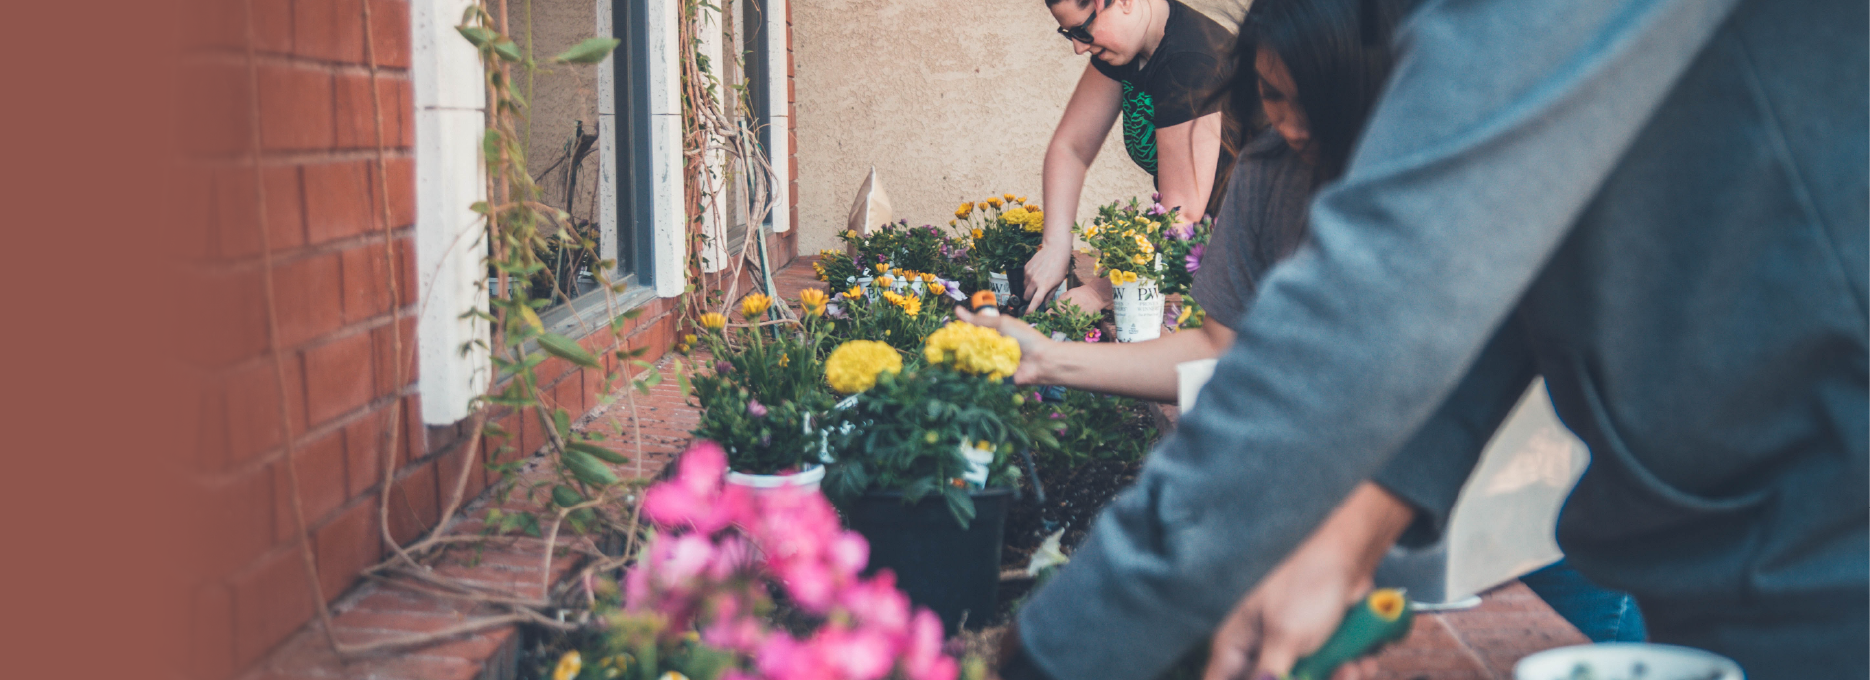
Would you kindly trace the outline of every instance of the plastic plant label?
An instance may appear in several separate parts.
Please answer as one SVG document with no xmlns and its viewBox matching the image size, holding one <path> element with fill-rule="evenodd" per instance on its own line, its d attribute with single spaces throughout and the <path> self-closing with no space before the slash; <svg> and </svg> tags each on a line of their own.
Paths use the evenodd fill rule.
<svg viewBox="0 0 1870 680">
<path fill-rule="evenodd" d="M 990 287 L 996 296 L 997 304 L 1003 306 L 1009 304 L 1012 292 L 1007 273 L 994 272 L 989 274 Z"/>
<path fill-rule="evenodd" d="M 1118 342 L 1136 342 L 1160 338 L 1165 300 L 1159 291 L 1158 283 L 1154 280 L 1140 278 L 1135 281 L 1113 287 L 1113 305 L 1115 316 L 1117 338 Z"/>
<path fill-rule="evenodd" d="M 964 442 L 958 445 L 963 456 L 969 465 L 962 477 L 972 488 L 984 488 L 989 475 L 989 468 L 994 458 L 994 451 L 991 447 L 981 448 L 970 443 Z"/>
</svg>

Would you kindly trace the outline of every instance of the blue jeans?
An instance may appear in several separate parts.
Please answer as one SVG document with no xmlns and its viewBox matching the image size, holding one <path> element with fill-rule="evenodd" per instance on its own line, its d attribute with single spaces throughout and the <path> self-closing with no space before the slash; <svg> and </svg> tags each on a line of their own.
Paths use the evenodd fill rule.
<svg viewBox="0 0 1870 680">
<path fill-rule="evenodd" d="M 1635 600 L 1629 594 L 1604 588 L 1591 582 L 1561 559 L 1556 563 L 1522 576 L 1520 580 L 1565 619 L 1594 642 L 1641 642 L 1646 640 L 1646 630 L 1642 614 Z"/>
</svg>

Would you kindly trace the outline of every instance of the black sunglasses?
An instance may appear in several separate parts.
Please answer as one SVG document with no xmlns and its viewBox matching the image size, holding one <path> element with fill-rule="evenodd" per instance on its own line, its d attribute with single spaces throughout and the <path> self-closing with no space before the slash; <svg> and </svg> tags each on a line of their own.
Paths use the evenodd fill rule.
<svg viewBox="0 0 1870 680">
<path fill-rule="evenodd" d="M 1068 28 L 1061 26 L 1056 29 L 1059 34 L 1069 40 L 1089 44 L 1094 40 L 1089 28 L 1098 16 L 1099 2 L 1093 0 L 1091 14 L 1086 20 L 1077 26 Z"/>
</svg>

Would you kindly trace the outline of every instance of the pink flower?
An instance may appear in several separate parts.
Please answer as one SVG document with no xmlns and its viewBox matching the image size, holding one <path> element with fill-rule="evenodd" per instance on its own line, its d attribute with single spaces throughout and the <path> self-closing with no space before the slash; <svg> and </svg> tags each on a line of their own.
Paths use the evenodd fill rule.
<svg viewBox="0 0 1870 680">
<path fill-rule="evenodd" d="M 1086 335 L 1084 339 L 1085 342 L 1094 343 L 1101 341 L 1101 329 L 1093 328 Z"/>
<path fill-rule="evenodd" d="M 942 654 L 942 647 L 944 640 L 941 622 L 933 612 L 923 609 L 916 614 L 902 654 L 904 671 L 910 680 L 954 680 L 958 669 L 953 660 Z"/>
<path fill-rule="evenodd" d="M 820 630 L 811 641 L 814 650 L 826 664 L 842 672 L 842 676 L 854 680 L 876 680 L 887 674 L 894 665 L 895 647 L 890 637 L 879 631 L 864 628 L 848 630 L 836 625 L 830 625 Z"/>
<path fill-rule="evenodd" d="M 852 578 L 866 566 L 869 548 L 866 539 L 854 532 L 846 531 L 840 533 L 829 545 L 829 558 L 837 573 Z"/>
<path fill-rule="evenodd" d="M 722 487 L 722 479 L 726 468 L 725 455 L 717 443 L 703 440 L 690 447 L 681 458 L 676 478 L 673 482 L 655 485 L 645 493 L 643 512 L 649 519 L 664 527 L 692 526 L 698 532 L 711 534 L 752 515 L 751 500 L 746 489 L 738 486 Z"/>
<path fill-rule="evenodd" d="M 856 616 L 864 626 L 894 633 L 907 632 L 910 622 L 910 604 L 905 595 L 897 589 L 894 574 L 888 570 L 883 570 L 874 577 L 844 590 L 840 597 L 840 604 Z"/>
<path fill-rule="evenodd" d="M 747 410 L 748 415 L 756 419 L 765 417 L 768 413 L 768 409 L 756 399 L 749 399 Z"/>
</svg>

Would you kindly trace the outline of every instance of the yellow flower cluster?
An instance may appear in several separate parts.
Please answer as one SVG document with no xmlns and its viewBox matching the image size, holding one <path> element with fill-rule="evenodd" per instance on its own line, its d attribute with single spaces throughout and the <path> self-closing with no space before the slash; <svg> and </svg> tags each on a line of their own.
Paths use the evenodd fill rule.
<svg viewBox="0 0 1870 680">
<path fill-rule="evenodd" d="M 1001 215 L 1000 219 L 1006 223 L 1021 226 L 1026 232 L 1037 232 L 1042 231 L 1044 222 L 1043 212 L 1037 209 L 1021 206 L 1009 210 Z"/>
<path fill-rule="evenodd" d="M 901 372 L 902 366 L 901 354 L 883 342 L 863 340 L 854 340 L 843 343 L 827 357 L 825 372 L 827 382 L 834 390 L 847 395 L 865 391 L 873 387 L 879 374 L 886 371 L 893 374 Z"/>
<path fill-rule="evenodd" d="M 1132 283 L 1138 281 L 1138 276 L 1136 272 L 1130 271 L 1116 270 L 1112 269 L 1108 274 L 1108 278 L 1113 285 L 1122 285 L 1126 283 Z"/>
<path fill-rule="evenodd" d="M 983 201 L 995 209 L 1000 208 L 1003 203 L 1002 199 L 998 197 L 990 197 Z"/>
<path fill-rule="evenodd" d="M 918 317 L 922 304 L 920 296 L 916 295 L 901 295 L 885 289 L 881 294 L 884 299 L 901 308 L 911 317 Z"/>
<path fill-rule="evenodd" d="M 999 380 L 1011 375 L 1017 369 L 1021 355 L 1018 343 L 995 330 L 958 321 L 954 321 L 929 335 L 924 344 L 924 356 L 932 364 L 947 364 L 961 372 L 986 376 L 992 380 Z"/>
<path fill-rule="evenodd" d="M 727 322 L 726 316 L 722 314 L 714 312 L 708 312 L 699 316 L 699 323 L 705 328 L 712 331 L 718 331 L 724 328 Z"/>
<path fill-rule="evenodd" d="M 975 208 L 974 204 L 970 202 L 964 202 L 956 209 L 955 214 L 958 219 L 964 219 L 969 217 Z"/>
<path fill-rule="evenodd" d="M 772 303 L 772 298 L 760 293 L 753 293 L 742 299 L 740 307 L 741 314 L 749 321 L 757 321 L 756 317 L 767 311 Z"/>
<path fill-rule="evenodd" d="M 806 315 L 815 317 L 824 314 L 828 300 L 828 296 L 826 292 L 813 288 L 808 288 L 801 291 L 800 296 L 800 303 Z"/>
</svg>

